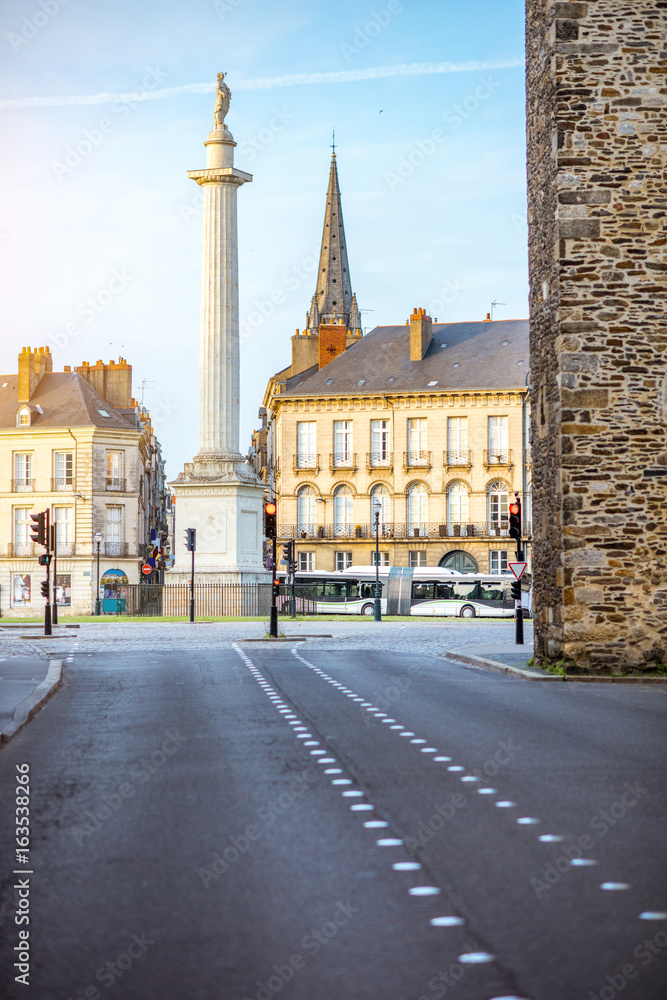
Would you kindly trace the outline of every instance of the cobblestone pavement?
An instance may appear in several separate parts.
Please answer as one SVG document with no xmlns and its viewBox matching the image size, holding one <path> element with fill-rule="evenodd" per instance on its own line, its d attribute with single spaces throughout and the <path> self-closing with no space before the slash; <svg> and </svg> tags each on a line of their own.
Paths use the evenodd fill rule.
<svg viewBox="0 0 667 1000">
<path fill-rule="evenodd" d="M 300 637 L 314 636 L 308 642 L 308 648 L 321 649 L 368 648 L 436 656 L 442 656 L 446 651 L 484 644 L 513 644 L 514 626 L 512 620 L 409 622 L 370 622 L 358 619 L 345 619 L 340 621 L 302 621 L 280 620 L 279 627 L 280 635 Z M 172 623 L 115 622 L 84 624 L 74 633 L 54 636 L 40 641 L 15 640 L 26 644 L 20 647 L 25 652 L 25 646 L 35 646 L 48 655 L 61 655 L 140 650 L 182 650 L 228 648 L 236 641 L 264 638 L 267 628 L 266 622 Z M 532 646 L 532 625 L 526 624 L 525 632 L 526 646 Z"/>
</svg>

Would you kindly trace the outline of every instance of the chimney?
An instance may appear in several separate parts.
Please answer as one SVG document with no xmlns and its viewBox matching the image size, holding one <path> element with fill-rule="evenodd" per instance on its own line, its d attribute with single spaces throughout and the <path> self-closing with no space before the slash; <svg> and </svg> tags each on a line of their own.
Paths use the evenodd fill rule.
<svg viewBox="0 0 667 1000">
<path fill-rule="evenodd" d="M 19 369 L 18 378 L 18 403 L 29 403 L 36 388 L 44 374 L 52 372 L 53 365 L 49 347 L 38 347 L 34 351 L 28 347 L 24 347 L 19 355 L 18 362 Z"/>
<path fill-rule="evenodd" d="M 342 320 L 338 323 L 321 324 L 319 328 L 319 368 L 320 370 L 340 354 L 345 352 L 347 345 L 347 328 Z"/>
<path fill-rule="evenodd" d="M 410 318 L 410 361 L 418 361 L 422 360 L 431 342 L 432 336 L 432 321 L 431 317 L 426 315 L 425 309 L 421 308 L 419 309 L 415 308 Z"/>
<path fill-rule="evenodd" d="M 491 317 L 489 312 L 488 314 L 487 312 L 485 320 L 482 321 L 484 322 L 489 322 L 491 321 Z"/>
<path fill-rule="evenodd" d="M 132 407 L 132 368 L 123 357 L 117 362 L 110 361 L 107 366 L 101 359 L 94 365 L 84 362 L 74 370 L 80 375 L 112 406 L 116 408 L 125 409 Z"/>
</svg>

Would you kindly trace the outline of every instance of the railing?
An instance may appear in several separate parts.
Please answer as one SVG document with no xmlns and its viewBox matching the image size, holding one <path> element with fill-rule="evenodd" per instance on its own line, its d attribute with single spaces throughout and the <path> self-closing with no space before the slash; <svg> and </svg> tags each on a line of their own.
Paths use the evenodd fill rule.
<svg viewBox="0 0 667 1000">
<path fill-rule="evenodd" d="M 11 492 L 17 493 L 20 492 L 35 492 L 35 480 L 32 478 L 21 478 L 12 480 L 12 485 Z"/>
<path fill-rule="evenodd" d="M 75 489 L 75 480 L 71 477 L 57 477 L 51 479 L 51 492 L 72 491 Z"/>
<path fill-rule="evenodd" d="M 106 541 L 103 546 L 104 555 L 109 556 L 126 557 L 130 555 L 129 550 L 129 542 Z"/>
<path fill-rule="evenodd" d="M 57 547 L 56 553 L 57 557 L 66 556 L 71 556 L 75 555 L 75 544 L 71 542 L 58 542 Z"/>
<path fill-rule="evenodd" d="M 486 522 L 388 522 L 379 524 L 379 536 L 384 539 L 435 538 L 472 537 L 487 538 L 500 537 L 509 538 L 509 526 L 507 521 L 490 521 Z M 341 538 L 354 539 L 373 539 L 375 535 L 375 524 L 329 524 L 325 525 L 307 524 L 296 525 L 292 524 L 279 525 L 278 536 L 282 539 L 296 538 L 297 540 L 314 539 L 328 540 Z M 531 524 L 527 521 L 524 525 L 524 537 L 530 537 Z"/>
<path fill-rule="evenodd" d="M 484 450 L 484 465 L 485 469 L 496 467 L 504 467 L 508 468 L 512 467 L 512 450 L 508 449 L 498 452 Z"/>
<path fill-rule="evenodd" d="M 33 556 L 35 555 L 35 547 L 33 542 L 28 542 L 26 543 L 8 543 L 7 548 L 7 555 L 10 557 Z M 43 551 L 40 546 L 40 552 Z"/>
<path fill-rule="evenodd" d="M 384 458 L 372 453 L 366 453 L 366 467 L 369 472 L 375 470 L 387 472 L 392 471 L 393 467 L 393 457 L 390 455 Z"/>
<path fill-rule="evenodd" d="M 293 471 L 296 475 L 301 471 L 313 471 L 316 475 L 320 470 L 320 458 L 319 454 L 300 454 L 293 456 Z"/>
<path fill-rule="evenodd" d="M 404 470 L 407 471 L 412 468 L 431 469 L 431 451 L 408 451 L 403 454 L 403 462 Z"/>
<path fill-rule="evenodd" d="M 248 616 L 257 617 L 268 615 L 271 603 L 272 583 L 244 584 L 194 584 L 195 617 L 199 618 L 234 616 Z M 163 616 L 188 618 L 189 614 L 190 584 L 166 584 L 162 585 L 141 583 L 128 585 L 119 592 L 119 612 L 129 616 Z"/>
<path fill-rule="evenodd" d="M 126 480 L 114 477 L 106 477 L 106 485 L 105 487 L 107 491 L 126 493 Z"/>
<path fill-rule="evenodd" d="M 469 450 L 448 450 L 443 453 L 443 466 L 450 468 L 462 467 L 470 469 L 472 466 L 472 452 Z"/>
<path fill-rule="evenodd" d="M 357 453 L 345 456 L 333 454 L 329 455 L 329 467 L 331 472 L 346 471 L 356 472 L 358 467 L 357 462 Z"/>
</svg>

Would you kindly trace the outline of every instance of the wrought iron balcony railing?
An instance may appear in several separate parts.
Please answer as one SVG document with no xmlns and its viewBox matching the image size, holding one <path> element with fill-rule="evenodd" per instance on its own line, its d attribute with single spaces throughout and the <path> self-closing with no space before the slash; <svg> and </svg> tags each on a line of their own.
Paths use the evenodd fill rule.
<svg viewBox="0 0 667 1000">
<path fill-rule="evenodd" d="M 484 522 L 423 522 L 419 521 L 399 522 L 388 521 L 379 525 L 380 538 L 402 540 L 414 538 L 454 538 L 458 537 L 503 538 L 503 543 L 511 545 L 508 522 L 492 520 Z M 278 526 L 278 534 L 281 539 L 313 539 L 334 540 L 339 538 L 356 539 L 375 539 L 375 525 L 370 523 L 354 524 L 333 524 L 286 524 Z M 530 537 L 531 524 L 527 521 L 524 525 L 524 537 Z"/>
<path fill-rule="evenodd" d="M 391 472 L 393 468 L 393 457 L 390 453 L 384 456 L 376 453 L 366 453 L 366 465 L 367 471 Z"/>
<path fill-rule="evenodd" d="M 293 472 L 298 475 L 301 472 L 309 472 L 317 475 L 320 470 L 320 458 L 319 454 L 312 454 L 298 454 L 293 456 Z"/>
<path fill-rule="evenodd" d="M 470 469 L 472 466 L 472 452 L 469 450 L 448 450 L 443 453 L 443 465 L 447 468 L 465 468 Z"/>
<path fill-rule="evenodd" d="M 126 480 L 124 479 L 113 477 L 106 477 L 106 490 L 110 492 L 115 492 L 126 493 Z"/>
<path fill-rule="evenodd" d="M 349 472 L 356 473 L 358 467 L 357 462 L 357 455 L 352 453 L 344 454 L 338 454 L 334 453 L 329 455 L 329 465 L 331 473 L 340 472 Z"/>
<path fill-rule="evenodd" d="M 484 451 L 484 466 L 486 470 L 494 467 L 511 468 L 513 464 L 512 461 L 512 449 L 506 449 L 499 452 L 487 450 Z"/>
<path fill-rule="evenodd" d="M 403 453 L 403 465 L 405 471 L 416 468 L 426 470 L 431 468 L 431 451 L 409 451 Z"/>
<path fill-rule="evenodd" d="M 34 492 L 36 489 L 35 479 L 31 478 L 21 478 L 12 480 L 12 492 L 18 493 L 21 492 Z"/>
<path fill-rule="evenodd" d="M 70 477 L 65 476 L 61 477 L 56 477 L 51 479 L 51 492 L 71 492 L 75 490 L 76 486 L 74 478 Z"/>
</svg>

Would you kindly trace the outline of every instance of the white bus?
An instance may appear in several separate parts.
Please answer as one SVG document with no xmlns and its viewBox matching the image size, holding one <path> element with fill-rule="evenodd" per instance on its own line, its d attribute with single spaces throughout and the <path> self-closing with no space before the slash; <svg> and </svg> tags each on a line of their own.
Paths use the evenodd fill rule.
<svg viewBox="0 0 667 1000">
<path fill-rule="evenodd" d="M 443 568 L 395 567 L 379 567 L 382 615 L 444 616 L 468 618 L 483 617 L 513 617 L 514 603 L 511 597 L 512 574 L 462 574 Z M 296 580 L 297 609 L 307 601 L 314 612 L 325 614 L 358 614 L 372 616 L 374 612 L 375 584 L 375 567 L 353 566 L 346 570 L 333 572 L 319 571 L 297 573 Z M 531 595 L 529 582 L 522 582 L 522 605 L 526 614 L 531 612 Z"/>
</svg>

